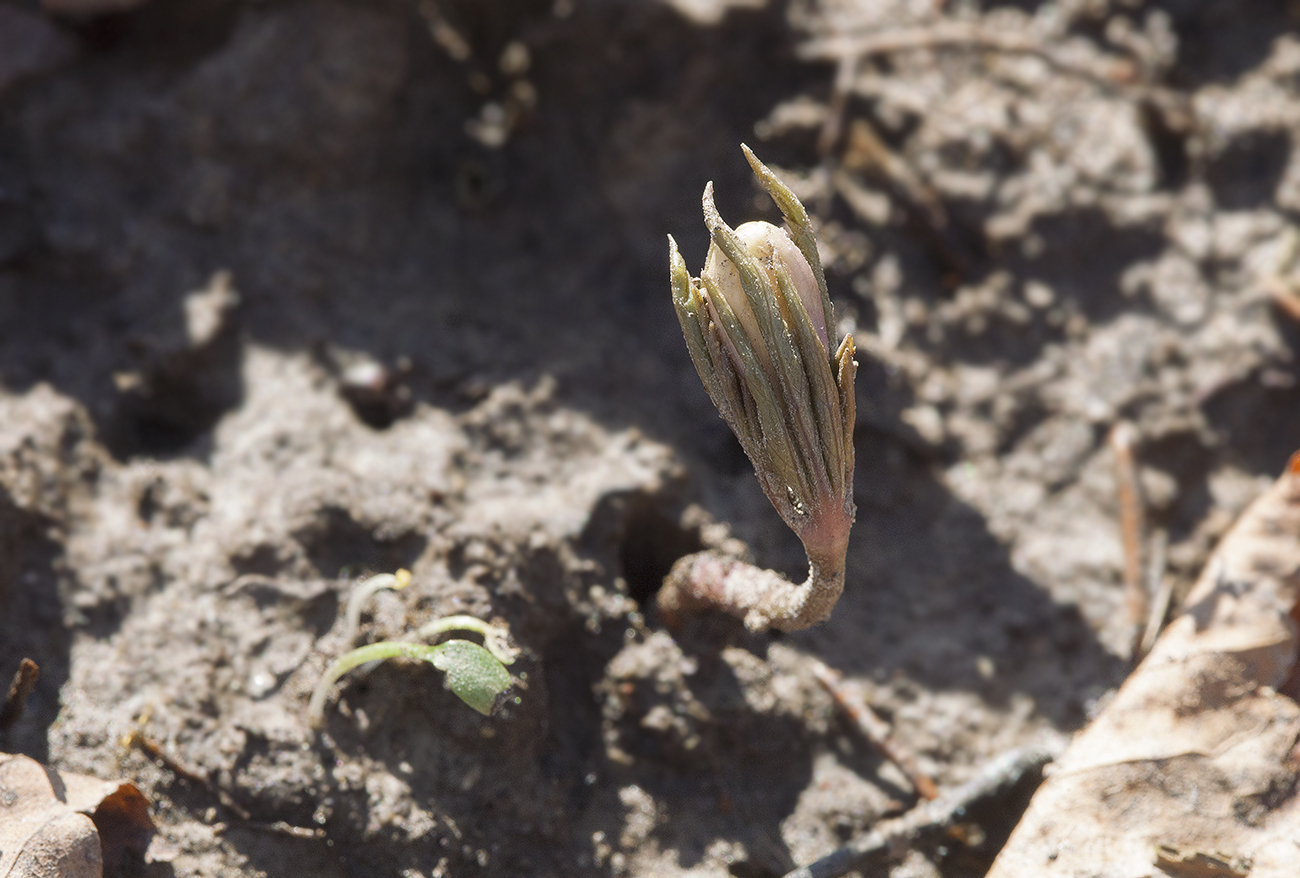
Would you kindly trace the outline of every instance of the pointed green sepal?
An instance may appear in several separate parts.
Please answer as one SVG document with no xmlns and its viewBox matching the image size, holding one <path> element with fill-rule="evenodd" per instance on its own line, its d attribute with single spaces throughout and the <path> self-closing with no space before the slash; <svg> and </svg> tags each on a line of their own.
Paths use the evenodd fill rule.
<svg viewBox="0 0 1300 878">
<path fill-rule="evenodd" d="M 818 283 L 822 298 L 823 311 L 829 333 L 834 324 L 833 310 L 809 215 L 797 197 L 752 151 L 747 145 L 742 144 L 741 149 L 756 176 L 782 212 L 790 228 L 791 237 L 808 262 Z"/>
</svg>

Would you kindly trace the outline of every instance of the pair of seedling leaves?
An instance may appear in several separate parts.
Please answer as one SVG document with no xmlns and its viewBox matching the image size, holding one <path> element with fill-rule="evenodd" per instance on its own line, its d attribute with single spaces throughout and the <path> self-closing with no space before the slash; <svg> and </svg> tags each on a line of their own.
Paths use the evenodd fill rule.
<svg viewBox="0 0 1300 878">
<path fill-rule="evenodd" d="M 24 756 L 0 753 L 0 878 L 100 878 L 107 864 L 114 870 L 127 852 L 143 858 L 154 831 L 147 800 L 135 785 L 124 781 L 108 782 L 89 777 L 64 773 Z M 336 660 L 319 683 L 309 709 L 313 723 L 320 723 L 326 699 L 335 681 L 346 672 L 368 662 L 396 657 L 426 660 L 445 673 L 447 687 L 477 712 L 488 716 L 512 684 L 506 666 L 516 658 L 503 629 L 469 616 L 452 616 L 434 620 L 417 631 L 417 637 L 429 639 L 457 629 L 482 635 L 485 646 L 458 638 L 434 645 L 412 642 L 379 642 L 355 649 Z M 362 603 L 380 589 L 405 587 L 411 576 L 404 570 L 395 575 L 383 574 L 362 582 L 349 601 L 347 617 L 348 640 L 356 634 Z"/>
<path fill-rule="evenodd" d="M 505 630 L 470 616 L 457 615 L 436 619 L 421 627 L 415 634 L 417 640 L 431 639 L 449 631 L 469 631 L 483 636 L 484 646 L 459 638 L 436 644 L 402 641 L 383 641 L 360 647 L 343 655 L 332 664 L 318 683 L 309 706 L 309 717 L 314 725 L 321 724 L 325 704 L 334 683 L 345 673 L 364 664 L 391 658 L 410 658 L 429 662 L 446 674 L 446 686 L 470 707 L 484 715 L 490 715 L 511 684 L 511 678 L 506 666 L 514 662 L 517 651 L 509 646 Z M 350 641 L 355 635 L 363 602 L 380 590 L 405 588 L 410 582 L 410 573 L 400 569 L 396 574 L 383 574 L 369 578 L 358 586 L 348 601 L 345 637 Z"/>
</svg>

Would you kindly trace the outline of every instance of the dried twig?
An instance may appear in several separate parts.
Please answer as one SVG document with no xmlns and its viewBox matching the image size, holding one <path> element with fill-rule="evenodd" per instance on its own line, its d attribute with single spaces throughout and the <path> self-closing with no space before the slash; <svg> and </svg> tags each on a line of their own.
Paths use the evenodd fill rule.
<svg viewBox="0 0 1300 878">
<path fill-rule="evenodd" d="M 967 782 L 931 801 L 926 801 L 900 817 L 878 823 L 872 831 L 816 862 L 788 873 L 784 878 L 837 878 L 860 867 L 870 857 L 929 832 L 950 826 L 959 819 L 970 805 L 1015 784 L 1026 774 L 1052 761 L 1064 748 L 1064 739 L 1053 737 L 1039 744 L 1014 750 L 995 758 L 984 766 Z"/>
<path fill-rule="evenodd" d="M 124 736 L 121 743 L 124 747 L 137 749 L 160 764 L 164 768 L 180 778 L 200 785 L 224 807 L 241 820 L 248 821 L 251 816 L 249 812 L 235 801 L 216 783 L 205 773 L 189 767 L 168 752 L 161 743 L 144 734 L 140 729 L 133 729 Z"/>
<path fill-rule="evenodd" d="M 872 711 L 858 692 L 851 687 L 845 686 L 841 675 L 818 660 L 812 660 L 810 666 L 812 673 L 831 696 L 838 707 L 850 717 L 870 743 L 882 756 L 901 770 L 919 797 L 928 801 L 937 799 L 940 793 L 934 781 L 919 768 L 913 755 L 895 739 L 888 724 Z"/>
<path fill-rule="evenodd" d="M 1296 321 L 1300 321 L 1300 290 L 1293 281 L 1281 278 L 1271 278 L 1265 282 L 1265 288 L 1275 304 L 1283 312 Z"/>
<path fill-rule="evenodd" d="M 953 21 L 867 32 L 839 32 L 812 37 L 796 50 L 801 59 L 835 62 L 837 70 L 817 146 L 822 159 L 823 194 L 819 197 L 818 209 L 825 214 L 831 192 L 836 189 L 852 204 L 855 196 L 837 176 L 832 153 L 844 136 L 847 101 L 856 88 L 865 61 L 871 57 L 911 51 L 929 51 L 949 48 L 1034 57 L 1056 71 L 1089 82 L 1101 90 L 1143 101 L 1168 116 L 1187 116 L 1186 100 L 1175 92 L 1141 81 L 1142 69 L 1134 59 L 1099 53 L 1095 59 L 1068 58 L 1034 34 L 996 31 L 974 23 Z M 854 163 L 882 178 L 890 193 L 903 202 L 914 223 L 949 269 L 966 275 L 977 259 L 974 243 L 957 234 L 939 197 L 859 119 L 850 128 L 844 166 Z"/>
<path fill-rule="evenodd" d="M 1065 60 L 1045 46 L 1033 36 L 987 30 L 983 27 L 962 22 L 945 22 L 927 26 L 895 29 L 855 35 L 845 34 L 815 38 L 797 48 L 797 54 L 803 59 L 836 60 L 848 57 L 861 59 L 875 55 L 895 54 L 899 52 L 959 47 L 1010 54 L 1028 55 L 1037 58 L 1057 71 L 1088 80 L 1108 89 L 1127 84 L 1137 75 L 1134 63 L 1127 59 L 1107 58 L 1102 63 L 1087 65 Z"/>
<path fill-rule="evenodd" d="M 39 678 L 39 667 L 36 662 L 28 658 L 23 658 L 14 676 L 4 702 L 0 709 L 0 731 L 9 728 L 20 719 L 27 700 L 31 694 Z"/>
<path fill-rule="evenodd" d="M 176 776 L 200 786 L 236 818 L 240 821 L 240 827 L 305 839 L 323 838 L 326 834 L 322 828 L 296 826 L 283 821 L 270 822 L 253 820 L 250 812 L 236 801 L 224 788 L 202 771 L 189 767 L 168 752 L 161 743 L 147 736 L 140 729 L 134 729 L 123 738 L 122 744 L 139 750 Z"/>
<path fill-rule="evenodd" d="M 1151 649 L 1164 626 L 1172 599 L 1173 589 L 1173 580 L 1165 574 L 1167 555 L 1167 534 L 1163 529 L 1155 532 L 1150 541 L 1150 560 L 1147 570 L 1147 593 L 1153 595 L 1145 629 L 1140 646 L 1140 655 L 1145 656 Z"/>
<path fill-rule="evenodd" d="M 842 164 L 845 170 L 864 172 L 882 181 L 890 194 L 901 202 L 913 224 L 948 268 L 961 274 L 967 274 L 975 259 L 972 247 L 957 234 L 939 193 L 916 172 L 907 160 L 889 147 L 865 119 L 857 117 L 849 126 L 848 138 Z"/>
<path fill-rule="evenodd" d="M 1145 520 L 1145 505 L 1134 455 L 1137 438 L 1136 428 L 1129 422 L 1120 422 L 1110 431 L 1108 442 L 1114 457 L 1119 509 L 1119 517 L 1124 559 L 1124 582 L 1129 621 L 1132 628 L 1131 651 L 1135 663 L 1144 653 L 1142 644 L 1149 614 L 1149 597 L 1146 585 L 1146 567 L 1144 555 Z"/>
<path fill-rule="evenodd" d="M 1292 319 L 1300 322 L 1300 284 L 1297 280 L 1297 268 L 1300 268 L 1300 233 L 1292 229 L 1287 233 L 1278 262 L 1275 273 L 1265 278 L 1261 284 L 1264 292 L 1268 295 L 1278 309 Z"/>
</svg>

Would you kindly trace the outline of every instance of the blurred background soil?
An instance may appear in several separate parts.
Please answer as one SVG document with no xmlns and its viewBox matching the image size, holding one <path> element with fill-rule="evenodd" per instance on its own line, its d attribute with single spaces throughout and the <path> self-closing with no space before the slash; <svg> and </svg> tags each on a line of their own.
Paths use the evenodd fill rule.
<svg viewBox="0 0 1300 878">
<path fill-rule="evenodd" d="M 843 672 L 944 787 L 1044 729 L 1077 730 L 1130 667 L 1116 481 L 1107 433 L 1131 421 L 1153 542 L 1168 547 L 1156 575 L 1183 593 L 1225 528 L 1300 446 L 1300 6 L 1290 0 L 1063 0 L 1046 4 L 965 0 L 46 0 L 0 0 L 0 678 L 31 656 L 43 673 L 23 720 L 0 736 L 0 746 L 78 772 L 135 780 L 153 800 L 160 834 L 144 861 L 110 865 L 110 873 L 161 876 L 780 876 L 915 801 L 903 776 L 876 755 L 809 674 L 809 656 Z M 668 299 L 666 232 L 698 273 L 707 247 L 698 201 L 708 179 L 729 222 L 777 218 L 739 153 L 742 141 L 780 171 L 815 213 L 840 329 L 859 339 L 856 521 L 846 594 L 827 626 L 791 636 L 751 635 L 729 619 L 701 617 L 670 634 L 648 608 L 675 558 L 707 544 L 802 578 L 804 559 L 694 375 Z M 399 638 L 433 616 L 463 611 L 507 622 L 520 646 L 518 700 L 490 719 L 464 708 L 430 667 L 392 663 L 344 679 L 318 738 L 303 718 L 311 686 L 345 643 L 340 609 L 358 575 L 411 569 L 412 587 L 373 600 L 360 639 Z M 1033 780 L 973 813 L 967 832 L 879 863 L 892 876 L 980 876 L 1023 810 Z M 171 760 L 123 742 L 135 731 Z"/>
</svg>

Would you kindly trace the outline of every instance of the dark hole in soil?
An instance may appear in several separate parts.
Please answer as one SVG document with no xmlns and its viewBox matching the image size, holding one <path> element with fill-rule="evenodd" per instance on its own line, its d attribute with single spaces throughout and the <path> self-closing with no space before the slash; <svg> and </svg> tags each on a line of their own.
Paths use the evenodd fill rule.
<svg viewBox="0 0 1300 878">
<path fill-rule="evenodd" d="M 634 507 L 626 520 L 623 538 L 619 546 L 619 559 L 630 596 L 643 605 L 652 599 L 675 561 L 685 555 L 700 551 L 703 547 L 698 533 L 684 528 L 661 508 L 650 504 L 642 504 Z"/>
<path fill-rule="evenodd" d="M 364 400 L 356 400 L 349 398 L 351 406 L 358 419 L 374 430 L 385 430 L 392 426 L 398 419 L 399 413 L 384 401 Z"/>
<path fill-rule="evenodd" d="M 115 434 L 122 444 L 118 447 L 132 449 L 125 456 L 129 456 L 133 453 L 169 457 L 182 453 L 190 444 L 215 423 L 216 418 L 212 416 L 202 417 L 190 422 L 179 419 L 144 414 L 136 417 L 129 416 L 120 433 Z"/>
<path fill-rule="evenodd" d="M 1028 773 L 1009 789 L 975 804 L 969 808 L 959 827 L 978 827 L 980 833 L 966 833 L 968 838 L 977 839 L 979 843 L 967 845 L 949 835 L 941 837 L 935 849 L 935 861 L 945 878 L 964 878 L 968 876 L 985 874 L 1027 809 L 1031 798 L 1043 781 L 1041 770 Z"/>
<path fill-rule="evenodd" d="M 1227 385 L 1205 401 L 1203 408 L 1208 419 L 1222 438 L 1230 459 L 1248 471 L 1274 477 L 1281 472 L 1292 454 L 1300 449 L 1300 370 L 1293 368 L 1287 371 L 1266 370 L 1250 376 L 1245 380 Z"/>
<path fill-rule="evenodd" d="M 1122 275 L 1133 264 L 1150 260 L 1162 251 L 1166 243 L 1164 230 L 1154 223 L 1128 226 L 1118 224 L 1101 209 L 1081 208 L 1069 212 L 1039 217 L 1033 222 L 1033 232 L 1051 244 L 1033 258 L 1024 260 L 1022 276 L 1040 278 L 1056 291 L 1061 298 L 1072 300 L 1091 321 L 1107 322 L 1128 306 L 1122 298 L 1111 295 L 1109 291 L 1118 288 Z"/>
<path fill-rule="evenodd" d="M 140 455 L 167 458 L 184 454 L 194 443 L 211 430 L 222 416 L 243 401 L 243 385 L 239 367 L 239 349 L 230 335 L 211 346 L 163 357 L 140 373 L 139 384 L 118 394 L 116 404 L 103 432 L 105 444 L 118 460 Z"/>
<path fill-rule="evenodd" d="M 1285 131 L 1256 131 L 1235 139 L 1221 152 L 1211 159 L 1206 170 L 1206 179 L 1213 192 L 1216 203 L 1224 210 L 1242 210 L 1257 207 L 1271 202 L 1288 163 L 1291 151 L 1291 138 Z"/>
<path fill-rule="evenodd" d="M 1249 4 L 1250 14 L 1242 14 L 1247 6 L 1236 0 L 1158 0 L 1146 6 L 1167 12 L 1178 42 L 1178 59 L 1169 79 L 1181 86 L 1187 86 L 1215 82 L 1231 82 L 1256 67 L 1267 57 L 1279 35 L 1295 25 L 1294 5 L 1282 0 L 1262 0 Z"/>
<path fill-rule="evenodd" d="M 1036 11 L 1041 4 L 1038 0 L 986 0 L 978 5 L 984 10 L 992 10 L 1002 8 L 1006 8 L 1017 9 L 1025 12 L 1032 13 Z"/>
<path fill-rule="evenodd" d="M 126 13 L 99 15 L 63 23 L 76 30 L 85 49 L 94 54 L 131 53 L 142 63 L 179 68 L 192 64 L 226 43 L 241 10 L 241 5 L 224 0 L 190 0 L 184 3 L 151 4 L 139 10 Z"/>
<path fill-rule="evenodd" d="M 730 874 L 736 878 L 778 878 L 779 873 L 761 864 L 744 860 L 731 863 L 728 868 Z"/>
<path fill-rule="evenodd" d="M 1177 190 L 1186 185 L 1190 174 L 1191 165 L 1187 144 L 1186 132 L 1175 127 L 1162 109 L 1152 102 L 1144 101 L 1138 106 L 1142 128 L 1150 140 L 1160 172 L 1159 186 L 1168 190 Z"/>
<path fill-rule="evenodd" d="M 231 557 L 232 566 L 238 575 L 254 574 L 271 577 L 275 576 L 284 567 L 285 561 L 276 547 L 265 544 L 261 544 Z"/>
<path fill-rule="evenodd" d="M 295 535 L 304 547 L 311 563 L 323 577 L 332 577 L 345 574 L 356 575 L 367 573 L 390 573 L 400 568 L 409 568 L 424 550 L 427 540 L 418 534 L 408 533 L 390 537 L 376 535 L 373 530 L 358 523 L 343 509 L 333 508 L 325 511 L 312 528 Z"/>
</svg>

